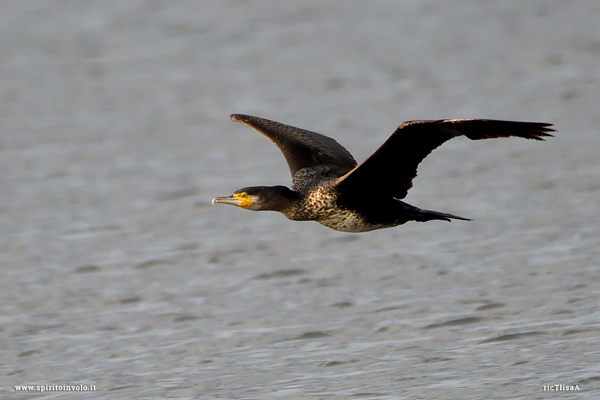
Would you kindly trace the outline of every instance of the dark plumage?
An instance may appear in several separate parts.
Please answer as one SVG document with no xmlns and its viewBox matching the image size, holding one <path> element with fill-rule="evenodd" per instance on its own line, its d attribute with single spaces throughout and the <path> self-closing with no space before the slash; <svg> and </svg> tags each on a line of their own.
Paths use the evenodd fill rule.
<svg viewBox="0 0 600 400">
<path fill-rule="evenodd" d="M 229 204 L 252 210 L 266 210 L 282 212 L 288 219 L 300 221 L 313 220 L 335 230 L 349 232 L 363 232 L 400 225 L 410 221 L 449 220 L 454 219 L 469 220 L 455 215 L 420 209 L 401 201 L 407 194 L 417 173 L 417 167 L 429 153 L 451 138 L 458 136 L 465 136 L 473 140 L 514 136 L 528 139 L 543 140 L 553 132 L 548 123 L 519 122 L 481 119 L 464 119 L 404 122 L 379 149 L 358 166 L 351 154 L 335 140 L 324 135 L 261 118 L 246 115 L 234 114 L 230 118 L 254 129 L 270 139 L 282 152 L 288 164 L 293 182 L 292 189 L 282 186 L 267 186 L 248 187 L 235 191 L 232 196 L 214 198 L 212 202 Z"/>
</svg>

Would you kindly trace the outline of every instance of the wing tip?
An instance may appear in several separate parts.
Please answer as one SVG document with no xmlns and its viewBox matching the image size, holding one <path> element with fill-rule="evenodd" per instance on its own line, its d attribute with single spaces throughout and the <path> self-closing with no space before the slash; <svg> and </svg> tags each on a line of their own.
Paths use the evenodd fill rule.
<svg viewBox="0 0 600 400">
<path fill-rule="evenodd" d="M 556 130 L 552 128 L 553 124 L 549 123 L 532 123 L 535 127 L 535 131 L 530 133 L 530 137 L 527 138 L 538 140 L 544 142 L 546 137 L 553 137 L 555 136 L 549 132 L 556 132 Z"/>
<path fill-rule="evenodd" d="M 247 120 L 248 116 L 243 114 L 231 114 L 230 117 L 231 120 L 235 122 L 241 122 L 245 120 Z"/>
</svg>

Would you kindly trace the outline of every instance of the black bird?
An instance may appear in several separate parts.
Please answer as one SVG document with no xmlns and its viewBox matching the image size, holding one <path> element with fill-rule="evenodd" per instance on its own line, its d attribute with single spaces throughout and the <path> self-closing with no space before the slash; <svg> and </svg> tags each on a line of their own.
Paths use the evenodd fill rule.
<svg viewBox="0 0 600 400">
<path fill-rule="evenodd" d="M 229 204 L 255 211 L 265 210 L 282 212 L 289 220 L 301 221 L 314 220 L 331 229 L 346 232 L 364 232 L 401 225 L 409 221 L 450 220 L 470 220 L 456 215 L 421 209 L 401 201 L 412 186 L 412 181 L 417 175 L 417 167 L 430 152 L 451 138 L 463 135 L 473 140 L 515 136 L 529 139 L 544 140 L 553 130 L 548 123 L 521 122 L 481 119 L 426 120 L 404 122 L 379 149 L 358 166 L 352 155 L 335 140 L 324 135 L 265 119 L 241 114 L 232 114 L 231 119 L 252 128 L 270 139 L 282 152 L 288 164 L 292 176 L 293 184 L 291 189 L 284 186 L 264 186 L 246 187 L 236 191 L 230 197 L 216 197 L 211 202 Z"/>
</svg>

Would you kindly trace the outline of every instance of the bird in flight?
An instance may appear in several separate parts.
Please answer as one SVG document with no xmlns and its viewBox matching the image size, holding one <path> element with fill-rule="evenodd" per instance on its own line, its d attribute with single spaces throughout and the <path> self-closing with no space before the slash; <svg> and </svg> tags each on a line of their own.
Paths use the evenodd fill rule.
<svg viewBox="0 0 600 400">
<path fill-rule="evenodd" d="M 293 179 L 291 189 L 284 186 L 256 186 L 239 189 L 228 197 L 215 197 L 211 202 L 228 204 L 255 211 L 276 211 L 295 221 L 316 221 L 329 228 L 344 232 L 364 232 L 401 225 L 409 221 L 423 222 L 433 220 L 470 220 L 456 215 L 422 209 L 403 202 L 417 175 L 417 167 L 426 156 L 445 142 L 457 136 L 463 136 L 475 140 L 515 136 L 528 139 L 543 140 L 554 131 L 549 123 L 521 122 L 481 119 L 421 120 L 403 122 L 383 145 L 359 165 L 348 151 L 335 140 L 324 135 L 262 118 L 234 113 L 230 119 L 252 128 L 268 138 L 281 150 L 288 164 Z"/>
</svg>

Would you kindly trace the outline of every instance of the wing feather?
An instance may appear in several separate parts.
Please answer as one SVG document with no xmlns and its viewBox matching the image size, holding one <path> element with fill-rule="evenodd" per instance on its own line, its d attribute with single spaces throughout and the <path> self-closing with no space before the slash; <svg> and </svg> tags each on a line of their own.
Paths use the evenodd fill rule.
<svg viewBox="0 0 600 400">
<path fill-rule="evenodd" d="M 289 167 L 292 178 L 299 171 L 307 168 L 312 169 L 318 174 L 326 174 L 333 177 L 340 177 L 358 165 L 352 155 L 341 145 L 333 139 L 321 134 L 262 118 L 239 114 L 234 114 L 230 116 L 233 121 L 241 123 L 257 131 L 272 141 L 282 152 Z"/>
<path fill-rule="evenodd" d="M 454 119 L 450 120 L 437 120 L 409 121 L 402 123 L 386 142 L 366 160 L 344 176 L 339 178 L 337 186 L 342 196 L 356 196 L 368 191 L 391 196 L 398 199 L 406 197 L 408 190 L 413 186 L 412 181 L 417 175 L 417 169 L 422 160 L 435 149 L 452 138 L 463 135 L 473 140 L 515 136 L 529 139 L 544 140 L 554 130 L 546 123 L 505 121 L 484 119 Z"/>
</svg>

